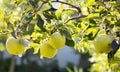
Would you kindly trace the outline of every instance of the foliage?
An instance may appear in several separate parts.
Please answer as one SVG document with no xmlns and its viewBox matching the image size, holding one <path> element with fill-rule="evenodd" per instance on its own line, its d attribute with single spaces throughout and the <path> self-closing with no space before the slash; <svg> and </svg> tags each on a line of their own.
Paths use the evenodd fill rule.
<svg viewBox="0 0 120 72">
<path fill-rule="evenodd" d="M 35 49 L 33 54 L 37 54 L 39 50 L 39 46 L 44 40 L 48 40 L 51 35 L 55 32 L 59 32 L 66 36 L 66 45 L 73 47 L 79 51 L 79 52 L 84 53 L 89 52 L 91 55 L 90 61 L 94 63 L 93 64 L 90 70 L 91 71 L 99 71 L 103 72 L 108 71 L 119 71 L 120 59 L 119 55 L 120 51 L 120 50 L 118 50 L 113 59 L 108 63 L 107 56 L 107 54 L 102 54 L 96 53 L 93 47 L 92 42 L 97 35 L 98 35 L 101 30 L 104 30 L 106 34 L 108 34 L 112 36 L 119 41 L 120 31 L 120 23 L 119 25 L 120 19 L 120 4 L 119 2 L 110 0 L 111 1 L 105 0 L 66 0 L 66 2 L 64 1 L 54 0 L 1 0 L 0 3 L 0 40 L 3 41 L 7 40 L 5 39 L 12 36 L 16 38 L 23 37 L 29 40 L 30 45 L 30 49 L 31 48 Z M 55 8 L 58 4 L 60 8 Z M 0 47 L 0 48 L 4 48 L 2 47 L 4 46 Z"/>
</svg>

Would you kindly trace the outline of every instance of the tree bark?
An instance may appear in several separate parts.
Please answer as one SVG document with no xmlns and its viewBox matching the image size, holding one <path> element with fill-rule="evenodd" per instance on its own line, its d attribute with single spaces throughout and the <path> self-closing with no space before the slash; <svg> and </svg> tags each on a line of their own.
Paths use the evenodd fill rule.
<svg viewBox="0 0 120 72">
<path fill-rule="evenodd" d="M 0 51 L 0 60 L 4 59 L 3 58 L 3 52 Z"/>
<path fill-rule="evenodd" d="M 11 58 L 11 62 L 9 72 L 14 72 L 15 66 L 15 56 L 12 56 Z"/>
</svg>

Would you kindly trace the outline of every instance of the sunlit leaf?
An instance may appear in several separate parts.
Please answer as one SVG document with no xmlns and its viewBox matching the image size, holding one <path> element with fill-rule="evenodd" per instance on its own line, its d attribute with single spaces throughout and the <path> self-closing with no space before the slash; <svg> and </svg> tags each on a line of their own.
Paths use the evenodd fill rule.
<svg viewBox="0 0 120 72">
<path fill-rule="evenodd" d="M 68 67 L 66 67 L 67 71 L 70 72 L 74 72 Z"/>
<path fill-rule="evenodd" d="M 90 14 L 86 17 L 89 18 L 99 18 L 99 16 L 100 18 L 99 13 L 93 13 L 95 14 Z"/>
<path fill-rule="evenodd" d="M 0 8 L 0 21 L 2 21 L 4 16 L 4 10 L 1 10 Z"/>
<path fill-rule="evenodd" d="M 57 10 L 55 13 L 56 16 L 58 20 L 61 19 L 62 11 L 60 10 L 61 11 Z"/>
<path fill-rule="evenodd" d="M 17 0 L 13 3 L 16 4 L 18 7 L 21 3 L 22 5 L 22 2 L 26 1 L 24 0 Z"/>
<path fill-rule="evenodd" d="M 86 15 L 90 14 L 88 12 L 88 8 L 87 7 L 83 7 L 81 8 L 82 14 Z"/>
<path fill-rule="evenodd" d="M 0 51 L 4 51 L 5 49 L 4 44 L 0 42 Z"/>
<path fill-rule="evenodd" d="M 105 29 L 103 29 L 99 31 L 98 34 L 106 34 L 106 33 Z"/>
<path fill-rule="evenodd" d="M 30 44 L 33 49 L 34 49 L 34 53 L 32 54 L 37 54 L 39 50 L 40 46 L 39 44 L 31 42 Z"/>
<path fill-rule="evenodd" d="M 88 7 L 94 4 L 95 4 L 95 0 L 86 0 L 86 6 L 88 6 Z"/>
</svg>

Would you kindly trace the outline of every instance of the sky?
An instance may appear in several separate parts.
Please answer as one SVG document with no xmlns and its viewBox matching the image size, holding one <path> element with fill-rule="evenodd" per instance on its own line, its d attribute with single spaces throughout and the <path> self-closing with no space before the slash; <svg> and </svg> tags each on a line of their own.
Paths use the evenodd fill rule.
<svg viewBox="0 0 120 72">
<path fill-rule="evenodd" d="M 66 46 L 60 50 L 59 51 L 57 55 L 57 57 L 59 65 L 60 68 L 65 67 L 69 61 L 70 62 L 74 64 L 74 65 L 78 65 L 80 59 L 80 55 L 75 53 L 75 49 L 67 46 Z"/>
</svg>

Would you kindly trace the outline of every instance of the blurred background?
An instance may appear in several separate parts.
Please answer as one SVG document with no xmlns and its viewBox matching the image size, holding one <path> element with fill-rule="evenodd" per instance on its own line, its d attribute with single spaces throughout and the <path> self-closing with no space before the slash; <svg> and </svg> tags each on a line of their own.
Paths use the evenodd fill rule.
<svg viewBox="0 0 120 72">
<path fill-rule="evenodd" d="M 24 55 L 21 57 L 15 56 L 11 56 L 13 55 L 8 54 L 6 50 L 0 52 L 0 72 L 83 72 L 87 72 L 89 69 L 91 64 L 88 60 L 89 56 L 90 57 L 88 53 L 81 54 L 77 52 L 78 51 L 73 48 L 66 46 L 64 48 L 60 49 L 55 58 L 51 59 L 45 59 L 47 58 L 41 59 L 40 60 L 39 55 L 36 54 L 36 55 L 31 54 L 33 53 L 33 49 L 28 50 L 25 55 Z M 11 70 L 11 69 L 15 69 L 12 71 Z"/>
</svg>

